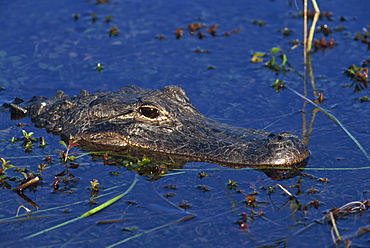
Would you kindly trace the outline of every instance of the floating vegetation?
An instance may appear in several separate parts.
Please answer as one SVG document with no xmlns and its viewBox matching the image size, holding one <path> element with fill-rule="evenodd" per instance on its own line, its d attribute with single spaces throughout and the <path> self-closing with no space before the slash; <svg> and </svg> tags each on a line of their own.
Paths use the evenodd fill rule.
<svg viewBox="0 0 370 248">
<path fill-rule="evenodd" d="M 370 26 L 370 22 L 367 27 L 363 29 L 363 32 L 357 31 L 354 37 L 354 40 L 360 40 L 361 42 L 361 43 L 369 45 L 367 46 L 367 50 L 370 50 L 370 30 L 369 32 Z"/>
<path fill-rule="evenodd" d="M 314 49 L 313 53 L 315 53 L 319 50 L 321 50 L 323 54 L 327 48 L 332 49 L 330 50 L 334 49 L 334 46 L 338 44 L 333 40 L 335 39 L 330 39 L 327 43 L 325 39 L 326 38 L 323 38 L 318 40 L 315 39 L 313 45 Z"/>
<path fill-rule="evenodd" d="M 324 102 L 325 98 L 324 94 L 322 93 L 317 93 L 318 96 L 313 102 L 320 104 L 322 104 Z"/>
<path fill-rule="evenodd" d="M 0 158 L 1 165 L 0 174 L 0 180 L 5 177 L 5 174 L 7 170 L 15 167 L 14 165 L 10 164 L 10 161 L 6 161 L 4 158 Z"/>
<path fill-rule="evenodd" d="M 328 20 L 333 21 L 333 16 L 331 11 L 326 11 L 328 12 L 321 11 L 319 15 L 320 20 L 322 17 L 326 17 L 327 19 Z M 308 10 L 307 13 L 307 17 L 311 18 L 313 19 L 315 15 L 316 12 L 313 10 Z M 299 17 L 303 17 L 304 15 L 304 13 L 301 9 L 298 14 Z"/>
<path fill-rule="evenodd" d="M 110 23 L 112 19 L 114 16 L 115 15 L 107 15 L 103 18 L 105 18 L 105 22 L 108 23 Z"/>
<path fill-rule="evenodd" d="M 194 50 L 194 52 L 199 53 L 209 53 L 211 52 L 207 49 L 200 49 L 198 48 Z"/>
<path fill-rule="evenodd" d="M 115 27 L 110 28 L 108 32 L 109 34 L 109 36 L 117 36 L 119 34 L 119 30 L 117 26 L 113 26 Z"/>
<path fill-rule="evenodd" d="M 237 224 L 239 224 L 240 228 L 245 231 L 245 230 L 249 230 L 249 228 L 246 222 L 248 221 L 248 215 L 244 212 L 242 212 L 241 217 L 242 215 L 242 220 L 237 221 Z"/>
<path fill-rule="evenodd" d="M 277 31 L 282 33 L 284 37 L 290 36 L 292 34 L 292 30 L 287 27 L 285 27 L 281 30 L 279 30 Z"/>
<path fill-rule="evenodd" d="M 285 74 L 287 72 L 291 70 L 296 71 L 295 69 L 291 67 L 288 63 L 287 53 L 296 48 L 300 45 L 300 41 L 295 41 L 291 42 L 292 46 L 287 50 L 283 52 L 282 51 L 282 47 L 272 47 L 268 53 L 260 52 L 253 53 L 251 62 L 253 63 L 257 63 L 265 61 L 264 57 L 269 57 L 270 55 L 270 60 L 265 63 L 265 66 L 269 69 L 273 71 L 278 75 L 281 73 Z M 277 61 L 277 58 L 279 58 L 279 61 Z"/>
<path fill-rule="evenodd" d="M 220 25 L 216 24 L 209 26 L 203 23 L 190 23 L 188 26 L 188 30 L 190 35 L 194 35 L 198 37 L 200 39 L 202 39 L 207 36 L 205 33 L 209 33 L 212 37 L 218 37 L 220 36 L 229 37 L 231 32 L 231 34 L 238 34 L 241 30 L 240 28 L 234 29 L 230 32 L 229 31 L 225 31 L 224 30 L 223 35 L 219 35 L 217 31 L 218 31 L 220 27 L 218 26 Z M 176 38 L 177 39 L 179 39 L 183 37 L 185 28 L 181 27 L 182 28 L 177 28 L 175 32 Z"/>
<path fill-rule="evenodd" d="M 301 234 L 302 232 L 314 227 L 319 223 L 327 223 L 331 230 L 330 231 L 334 245 L 338 245 L 341 241 L 345 240 L 349 243 L 351 239 L 365 232 L 370 231 L 365 228 L 361 228 L 355 235 L 351 236 L 341 237 L 340 233 L 336 223 L 339 221 L 348 219 L 347 215 L 361 214 L 368 209 L 369 205 L 368 199 L 364 201 L 356 201 L 350 202 L 338 208 L 332 207 L 330 210 L 323 213 L 324 216 L 319 220 L 313 220 L 310 224 L 306 224 L 288 237 L 259 244 L 261 246 L 270 246 L 271 244 L 282 243 L 286 243 L 292 238 Z M 280 211 L 288 205 L 292 215 L 292 220 L 294 219 L 297 224 L 301 223 L 297 214 L 295 213 L 303 213 L 301 217 L 305 223 L 307 220 L 307 214 L 310 210 L 312 208 L 317 210 L 325 204 L 316 198 L 314 198 L 307 203 L 302 204 L 298 198 L 298 196 L 304 194 L 308 195 L 321 193 L 320 191 L 311 186 L 309 190 L 305 192 L 301 190 L 302 177 L 300 177 L 295 185 L 291 186 L 282 186 L 278 184 L 276 186 L 266 187 L 264 189 L 269 191 L 269 196 L 277 191 L 271 191 L 272 188 L 280 188 L 290 199 L 281 207 L 276 211 Z M 252 223 L 256 221 L 255 217 L 261 217 L 265 214 L 261 211 L 256 214 L 252 209 L 249 215 L 245 212 L 242 212 L 241 216 L 241 220 L 235 221 L 243 231 L 248 231 L 250 226 L 246 223 Z M 246 196 L 247 207 L 255 208 L 257 200 L 251 194 Z M 290 193 L 287 188 L 298 188 L 298 192 L 295 194 Z"/>
<path fill-rule="evenodd" d="M 80 17 L 81 16 L 77 13 L 76 12 L 73 16 L 73 18 L 76 22 Z"/>
<path fill-rule="evenodd" d="M 109 2 L 109 0 L 97 0 L 96 3 L 97 4 L 108 4 Z"/>
<path fill-rule="evenodd" d="M 326 35 L 326 37 L 333 32 L 332 31 L 328 26 L 329 25 L 325 24 L 323 25 L 318 27 L 316 32 L 319 33 L 323 33 L 325 37 Z"/>
<path fill-rule="evenodd" d="M 369 98 L 367 94 L 366 96 L 360 98 L 360 101 L 363 102 L 369 102 Z"/>
<path fill-rule="evenodd" d="M 71 223 L 86 217 L 88 217 L 96 213 L 109 206 L 120 199 L 132 190 L 138 180 L 137 176 L 136 175 L 130 186 L 126 191 L 109 200 L 102 204 L 75 218 L 52 227 L 43 230 L 30 235 L 24 238 L 24 239 L 28 239 L 45 233 L 53 230 Z"/>
<path fill-rule="evenodd" d="M 104 66 L 103 68 L 104 64 L 100 63 L 97 63 L 96 68 L 95 66 L 95 71 L 96 69 L 99 73 L 103 71 L 104 70 Z"/>
<path fill-rule="evenodd" d="M 251 61 L 253 63 L 259 63 L 264 61 L 263 57 L 267 57 L 268 55 L 267 53 L 261 52 L 256 52 L 254 53 L 253 53 Z"/>
<path fill-rule="evenodd" d="M 175 195 L 175 193 L 165 193 L 164 196 L 167 198 L 176 196 Z"/>
<path fill-rule="evenodd" d="M 354 90 L 354 92 L 359 92 L 365 88 L 368 88 L 369 78 L 369 72 L 368 68 L 364 67 L 358 67 L 354 65 L 351 65 L 343 74 L 350 78 L 352 82 L 353 83 L 349 86 L 351 87 L 354 85 L 355 85 Z"/>
<path fill-rule="evenodd" d="M 280 47 L 274 47 L 270 49 L 269 54 L 267 53 L 262 53 L 258 52 L 253 54 L 252 61 L 252 63 L 263 62 L 262 56 L 263 57 L 267 57 L 270 53 L 270 60 L 265 63 L 265 66 L 269 69 L 273 71 L 278 75 L 282 72 L 284 75 L 290 69 L 286 68 L 287 59 L 286 52 L 281 53 L 278 57 L 282 59 L 280 63 L 276 61 L 276 54 L 280 53 L 282 48 Z"/>
<path fill-rule="evenodd" d="M 142 158 L 135 157 L 128 154 L 129 155 L 123 155 L 124 159 L 120 159 L 123 161 L 116 161 L 119 163 L 124 166 L 128 169 L 132 171 L 134 171 L 140 175 L 145 176 L 149 178 L 148 180 L 156 180 L 160 178 L 164 175 L 168 173 L 168 166 L 176 165 L 174 161 L 171 162 L 159 161 L 154 158 L 150 158 L 145 155 L 144 154 Z"/>
<path fill-rule="evenodd" d="M 202 171 L 203 172 L 199 172 L 198 175 L 198 177 L 201 179 L 205 177 L 209 177 L 212 175 L 206 174 L 206 173 Z"/>
<path fill-rule="evenodd" d="M 261 27 L 267 24 L 265 23 L 267 22 L 261 21 L 263 20 L 258 20 L 254 19 L 252 22 L 252 24 L 253 24 L 257 25 Z"/>
<path fill-rule="evenodd" d="M 98 199 L 99 189 L 103 188 L 103 186 L 99 186 L 100 184 L 98 180 L 96 179 L 92 179 L 94 180 L 90 181 L 91 189 L 90 187 L 91 192 L 89 201 L 90 205 L 94 205 L 97 204 L 96 201 L 97 197 Z"/>
<path fill-rule="evenodd" d="M 177 189 L 177 186 L 175 185 L 164 185 L 164 188 L 171 189 Z"/>
<path fill-rule="evenodd" d="M 347 29 L 343 26 L 341 25 L 337 26 L 339 27 L 334 28 L 335 31 L 337 31 L 341 32 Z"/>
<path fill-rule="evenodd" d="M 237 182 L 230 179 L 229 178 L 227 185 L 230 191 L 231 190 L 236 190 L 237 186 L 241 184 Z"/>
<path fill-rule="evenodd" d="M 256 208 L 258 207 L 256 197 L 253 195 L 246 195 L 245 201 L 246 203 L 246 207 L 252 207 Z"/>
<path fill-rule="evenodd" d="M 183 29 L 185 28 L 177 28 L 176 31 L 176 39 L 180 39 L 183 35 Z"/>
<path fill-rule="evenodd" d="M 272 88 L 273 86 L 275 90 L 278 94 L 281 91 L 279 90 L 284 90 L 285 86 L 285 82 L 284 81 L 280 79 L 276 79 L 276 81 L 272 84 Z"/>
<path fill-rule="evenodd" d="M 203 190 L 205 192 L 210 191 L 210 188 L 208 186 L 204 185 L 198 185 L 197 188 Z"/>
<path fill-rule="evenodd" d="M 208 26 L 207 32 L 211 34 L 211 36 L 215 37 L 216 35 L 216 30 L 220 27 L 216 24 L 214 25 L 213 25 L 209 27 Z"/>
<path fill-rule="evenodd" d="M 202 28 L 205 27 L 205 24 L 196 23 L 192 23 L 188 25 L 188 28 L 191 35 L 193 35 Z"/>
<path fill-rule="evenodd" d="M 31 153 L 33 148 L 35 147 L 35 143 L 38 142 L 40 142 L 39 147 L 44 148 L 48 145 L 47 144 L 44 138 L 45 137 L 33 138 L 34 132 L 28 132 L 28 133 L 24 130 L 22 130 L 23 137 L 19 138 L 11 137 L 13 138 L 9 141 L 12 143 L 15 143 L 21 141 L 22 141 L 22 145 L 26 153 Z M 19 126 L 23 126 L 23 124 L 18 124 Z"/>
<path fill-rule="evenodd" d="M 110 175 L 117 176 L 121 175 L 121 173 L 119 172 L 109 172 Z"/>
<path fill-rule="evenodd" d="M 97 20 L 98 18 L 96 13 L 91 13 L 91 17 L 92 23 L 93 25 Z"/>
<path fill-rule="evenodd" d="M 356 97 L 353 99 L 358 100 L 362 103 L 367 102 L 369 102 L 370 100 L 368 95 L 367 95 L 365 96 L 360 98 Z"/>
<path fill-rule="evenodd" d="M 178 204 L 179 207 L 184 209 L 185 211 L 190 208 L 191 208 L 191 205 L 186 201 L 184 200 Z"/>
</svg>

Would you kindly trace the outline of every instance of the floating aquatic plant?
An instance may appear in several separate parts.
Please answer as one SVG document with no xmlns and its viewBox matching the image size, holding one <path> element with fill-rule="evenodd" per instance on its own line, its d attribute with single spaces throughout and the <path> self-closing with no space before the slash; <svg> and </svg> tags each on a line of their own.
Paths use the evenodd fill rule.
<svg viewBox="0 0 370 248">
<path fill-rule="evenodd" d="M 354 92 L 359 92 L 365 88 L 368 88 L 369 78 L 369 74 L 368 76 L 369 71 L 368 68 L 364 67 L 358 67 L 354 65 L 352 65 L 348 67 L 348 68 L 343 74 L 350 78 L 352 82 L 351 87 L 354 85 L 355 85 Z"/>
</svg>

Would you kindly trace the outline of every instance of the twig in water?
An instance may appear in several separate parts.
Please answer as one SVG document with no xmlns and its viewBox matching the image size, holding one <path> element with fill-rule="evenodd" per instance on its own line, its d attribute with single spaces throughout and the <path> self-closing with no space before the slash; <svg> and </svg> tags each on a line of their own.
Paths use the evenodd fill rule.
<svg viewBox="0 0 370 248">
<path fill-rule="evenodd" d="M 279 184 L 276 185 L 279 187 L 287 194 L 291 197 L 294 197 L 294 195 L 289 192 L 289 191 Z"/>
<path fill-rule="evenodd" d="M 41 179 L 38 176 L 25 183 L 13 189 L 12 190 L 16 191 L 25 189 L 26 188 L 39 181 Z"/>
<path fill-rule="evenodd" d="M 24 208 L 27 212 L 27 213 L 31 212 L 31 210 L 23 205 L 21 205 L 20 207 L 19 205 L 16 215 L 17 218 L 19 213 L 19 212 L 21 208 Z"/>
<path fill-rule="evenodd" d="M 332 225 L 332 230 L 334 230 L 337 237 L 337 240 L 340 241 L 341 241 L 341 237 L 339 233 L 338 229 L 336 225 L 335 219 L 333 215 L 333 212 L 331 211 L 330 210 L 329 215 Z M 337 243 L 337 242 L 333 234 L 332 235 L 332 236 L 334 244 L 335 246 Z"/>
</svg>

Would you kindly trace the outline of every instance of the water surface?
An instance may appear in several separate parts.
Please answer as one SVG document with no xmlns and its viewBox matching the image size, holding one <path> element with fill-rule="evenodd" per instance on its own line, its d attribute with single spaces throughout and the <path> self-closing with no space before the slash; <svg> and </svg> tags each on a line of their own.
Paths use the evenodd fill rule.
<svg viewBox="0 0 370 248">
<path fill-rule="evenodd" d="M 370 161 L 350 137 L 334 121 L 288 89 L 276 93 L 272 85 L 276 79 L 283 79 L 289 87 L 303 94 L 307 91 L 307 97 L 312 100 L 316 98 L 311 82 L 304 84 L 303 45 L 289 52 L 287 56 L 291 71 L 277 73 L 263 66 L 271 57 L 270 48 L 281 47 L 283 52 L 292 47 L 291 42 L 303 39 L 303 18 L 298 15 L 303 6 L 290 1 L 175 1 L 119 1 L 96 5 L 94 1 L 14 1 L 2 2 L 0 20 L 3 24 L 0 30 L 0 85 L 5 89 L 0 92 L 1 103 L 12 101 L 16 97 L 28 99 L 35 95 L 51 96 L 59 89 L 71 95 L 78 94 L 81 90 L 96 91 L 115 91 L 126 84 L 156 89 L 172 84 L 183 87 L 197 109 L 205 115 L 232 125 L 266 130 L 272 132 L 289 131 L 305 138 L 311 151 L 311 155 L 303 174 L 283 181 L 275 181 L 262 172 L 253 169 L 237 170 L 208 163 L 188 163 L 180 170 L 154 181 L 125 168 L 105 165 L 102 160 L 86 155 L 75 160 L 80 166 L 69 171 L 75 176 L 53 191 L 54 176 L 59 174 L 66 168 L 59 160 L 59 138 L 33 126 L 29 118 L 12 122 L 8 110 L 1 112 L 0 156 L 15 166 L 37 173 L 39 163 L 49 163 L 47 169 L 41 173 L 43 181 L 35 190 L 25 190 L 24 194 L 37 204 L 40 212 L 31 204 L 4 185 L 0 197 L 1 206 L 0 221 L 0 244 L 5 247 L 92 247 L 105 247 L 123 242 L 128 247 L 233 247 L 237 246 L 310 247 L 313 243 L 320 247 L 333 246 L 330 222 L 323 221 L 294 236 L 299 231 L 325 216 L 324 212 L 352 201 L 365 201 L 369 196 L 368 166 Z M 311 57 L 315 88 L 321 90 L 326 99 L 320 106 L 330 111 L 365 149 L 369 152 L 369 104 L 358 99 L 369 94 L 366 88 L 359 92 L 348 86 L 353 82 L 342 73 L 352 64 L 361 67 L 362 62 L 370 58 L 367 44 L 354 39 L 356 32 L 365 33 L 364 29 L 369 30 L 368 0 L 336 1 L 320 0 L 319 5 L 323 13 L 332 12 L 331 18 L 321 17 L 317 26 L 327 25 L 333 31 L 325 40 L 335 39 L 335 48 L 313 53 Z M 98 205 L 125 191 L 137 176 L 139 181 L 125 197 L 99 213 L 29 239 L 23 238 L 77 217 L 93 208 L 89 203 L 91 192 L 90 180 L 97 179 L 100 184 L 99 197 L 94 199 Z M 355 214 L 336 220 L 340 234 L 360 246 L 367 246 L 369 234 L 355 235 L 361 227 L 367 227 L 368 215 L 366 210 L 363 215 Z M 33 137 L 44 137 L 48 145 L 43 149 L 35 145 L 30 153 L 26 153 L 21 141 L 12 143 L 12 137 L 22 138 L 22 130 L 34 133 Z M 187 27 L 191 23 L 202 23 L 207 27 L 200 30 L 207 36 L 202 39 L 190 34 Z M 20 205 L 26 206 L 34 215 L 14 218 Z M 265 52 L 269 55 L 260 63 L 251 63 L 254 52 Z M 254 193 L 259 207 L 246 206 L 246 196 Z M 277 182 L 297 196 L 293 200 L 277 187 Z M 219 25 L 214 38 L 207 32 L 207 28 L 215 24 Z M 8 177 L 21 178 L 21 173 L 10 170 L 5 171 Z M 228 179 L 239 183 L 237 187 L 242 193 L 228 187 Z M 240 226 L 243 212 L 248 214 L 245 231 Z M 109 30 L 116 26 L 120 32 L 117 36 L 109 35 Z M 177 28 L 183 28 L 183 37 L 176 39 Z M 19 185 L 19 181 L 6 180 L 13 188 Z M 98 63 L 103 63 L 104 70 L 99 72 L 95 69 Z M 282 32 L 285 26 L 292 32 L 285 37 Z M 200 179 L 198 173 L 202 171 L 211 176 Z M 106 220 L 122 220 L 105 224 L 96 224 Z M 323 33 L 315 33 L 315 39 L 324 38 Z M 46 156 L 52 156 L 52 164 L 44 160 Z M 109 23 L 104 22 L 107 15 L 113 15 Z M 293 186 L 300 182 L 301 192 Z M 319 178 L 328 179 L 329 183 L 321 182 Z M 186 209 L 179 207 L 187 204 L 192 207 Z M 92 13 L 96 13 L 97 19 L 92 21 Z M 194 216 L 177 224 L 176 221 Z M 27 125 L 19 128 L 19 121 Z M 74 152 L 85 154 L 74 147 Z M 176 189 L 165 187 L 176 184 Z M 342 25 L 344 30 L 335 30 Z"/>
</svg>

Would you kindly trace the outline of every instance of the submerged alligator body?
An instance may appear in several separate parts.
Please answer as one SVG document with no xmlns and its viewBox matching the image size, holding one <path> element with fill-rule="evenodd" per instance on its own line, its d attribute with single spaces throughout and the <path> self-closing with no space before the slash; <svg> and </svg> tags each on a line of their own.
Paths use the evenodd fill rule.
<svg viewBox="0 0 370 248">
<path fill-rule="evenodd" d="M 257 165 L 280 166 L 287 166 L 300 162 L 309 156 L 308 148 L 302 139 L 290 133 L 285 132 L 274 135 L 269 132 L 231 126 L 208 118 L 195 109 L 181 87 L 175 86 L 166 86 L 161 90 L 155 90 L 145 89 L 134 86 L 126 86 L 115 92 L 99 92 L 92 94 L 84 90 L 79 95 L 70 97 L 60 90 L 52 97 L 48 98 L 40 96 L 25 102 L 18 100 L 6 105 L 12 108 L 12 119 L 19 119 L 29 115 L 37 127 L 44 128 L 49 132 L 67 137 L 71 135 L 81 143 L 104 149 L 122 150 L 128 148 L 137 147 L 156 152 L 192 157 L 202 161 L 208 161 L 220 164 L 233 164 L 241 167 Z"/>
</svg>

